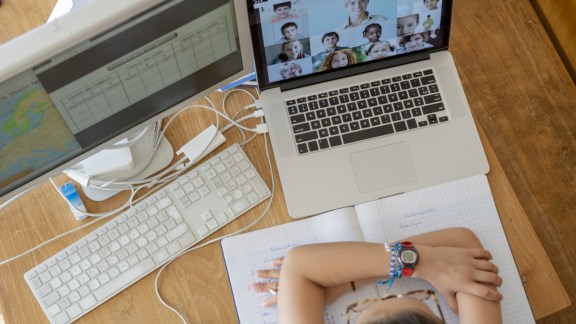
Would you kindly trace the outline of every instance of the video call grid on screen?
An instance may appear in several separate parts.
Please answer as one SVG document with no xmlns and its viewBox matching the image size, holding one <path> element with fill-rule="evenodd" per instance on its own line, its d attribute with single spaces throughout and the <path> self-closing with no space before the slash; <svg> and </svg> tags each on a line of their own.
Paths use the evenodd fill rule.
<svg viewBox="0 0 576 324">
<path fill-rule="evenodd" d="M 293 78 L 350 66 L 361 63 L 384 59 L 411 52 L 419 51 L 444 45 L 441 29 L 442 17 L 442 0 L 259 0 L 254 0 L 252 4 L 254 16 L 252 21 L 256 22 L 258 34 L 254 44 L 263 51 L 262 60 L 267 67 L 266 76 L 270 84 Z M 352 22 L 355 15 L 365 18 L 358 26 Z"/>
</svg>

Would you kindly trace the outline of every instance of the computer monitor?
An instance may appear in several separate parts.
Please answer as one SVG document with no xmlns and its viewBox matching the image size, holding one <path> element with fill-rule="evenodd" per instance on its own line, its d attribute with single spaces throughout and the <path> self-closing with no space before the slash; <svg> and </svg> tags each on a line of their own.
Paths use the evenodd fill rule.
<svg viewBox="0 0 576 324">
<path fill-rule="evenodd" d="M 244 15 L 246 3 L 242 0 L 212 0 L 208 1 L 186 0 L 99 0 L 87 2 L 70 13 L 0 46 L 0 202 L 5 200 L 77 163 L 128 135 L 136 132 L 197 100 L 224 85 L 253 72 L 248 22 Z"/>
</svg>

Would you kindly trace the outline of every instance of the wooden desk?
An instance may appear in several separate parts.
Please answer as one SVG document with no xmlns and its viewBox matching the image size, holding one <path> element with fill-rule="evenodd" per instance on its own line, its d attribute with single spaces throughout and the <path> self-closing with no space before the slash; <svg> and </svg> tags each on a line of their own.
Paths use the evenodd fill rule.
<svg viewBox="0 0 576 324">
<path fill-rule="evenodd" d="M 490 118 L 485 116 L 485 104 L 500 108 L 510 103 L 498 100 L 500 91 L 491 87 L 499 78 L 498 68 L 514 69 L 516 65 L 499 66 L 487 71 L 481 69 L 491 65 L 493 54 L 505 57 L 514 53 L 514 49 L 497 37 L 485 34 L 487 27 L 492 34 L 501 22 L 513 22 L 503 38 L 508 39 L 524 35 L 518 24 L 522 24 L 526 18 L 536 19 L 527 1 L 518 1 L 507 5 L 495 0 L 477 2 L 455 1 L 454 30 L 452 50 L 472 108 L 482 126 L 494 133 Z M 480 133 L 491 167 L 488 177 L 510 244 L 535 316 L 539 319 L 569 306 L 570 300 L 504 172 L 497 155 L 481 128 Z M 220 248 L 217 244 L 206 247 L 182 257 L 167 268 L 160 283 L 161 293 L 169 303 L 184 313 L 189 322 L 230 323 L 237 320 Z M 0 212 L 0 260 L 12 256 L 78 225 L 50 185 L 45 184 Z M 0 268 L 0 313 L 7 323 L 46 323 L 45 317 L 22 278 L 24 272 L 95 228 L 92 226 L 46 246 L 38 251 Z M 177 317 L 159 303 L 154 294 L 154 275 L 149 275 L 84 317 L 80 322 L 120 322 L 133 323 L 178 322 Z M 6 1 L 0 9 L 0 18 L 12 21 L 1 28 L 1 41 L 5 41 L 45 21 L 55 1 L 20 0 Z M 200 130 L 213 121 L 213 114 L 195 111 L 183 115 L 173 126 L 168 136 L 174 147 L 178 147 Z M 291 221 L 287 214 L 283 195 L 279 187 L 271 211 L 254 229 L 262 228 Z M 245 150 L 266 181 L 270 183 L 266 161 L 263 154 L 261 137 L 246 146 Z M 265 206 L 260 206 L 211 237 L 229 233 L 248 224 L 258 216 Z M 88 203 L 88 208 L 96 212 L 112 208 L 120 202 L 120 198 L 103 204 Z M 527 79 L 524 87 L 510 87 L 506 89 L 513 98 L 524 96 L 531 82 Z M 529 26 L 532 38 L 541 39 L 546 37 L 540 25 Z M 236 94 L 229 106 L 239 106 L 248 99 Z M 540 56 L 534 51 L 525 51 L 526 60 L 536 60 Z M 553 51 L 549 43 L 542 43 L 539 51 Z M 239 134 L 228 135 L 230 143 L 238 141 Z M 274 170 L 274 177 L 278 182 L 278 175 Z M 539 72 L 532 65 L 533 73 Z M 550 68 L 560 70 L 559 65 Z M 555 73 L 549 71 L 551 79 Z"/>
</svg>

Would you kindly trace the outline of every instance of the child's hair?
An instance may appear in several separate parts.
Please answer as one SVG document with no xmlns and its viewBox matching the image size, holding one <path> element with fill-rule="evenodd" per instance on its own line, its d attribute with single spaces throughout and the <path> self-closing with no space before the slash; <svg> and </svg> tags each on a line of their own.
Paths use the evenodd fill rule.
<svg viewBox="0 0 576 324">
<path fill-rule="evenodd" d="M 285 1 L 287 2 L 278 3 L 273 5 L 273 9 L 275 12 L 278 8 L 283 7 L 287 7 L 291 8 L 292 6 L 292 5 L 291 1 Z"/>
<path fill-rule="evenodd" d="M 329 37 L 330 36 L 335 36 L 339 41 L 339 37 L 338 33 L 334 32 L 327 32 L 329 33 L 325 33 L 322 37 L 322 42 L 324 42 L 325 38 Z"/>
<path fill-rule="evenodd" d="M 284 29 L 292 26 L 296 28 L 297 30 L 298 28 L 298 27 L 296 23 L 294 22 L 290 22 L 283 24 L 280 29 L 281 29 L 281 32 L 284 33 Z"/>
<path fill-rule="evenodd" d="M 351 1 L 349 0 L 344 0 L 344 5 L 347 6 L 348 6 L 349 2 Z M 365 2 L 367 5 L 369 2 L 369 0 L 358 0 L 358 2 Z"/>
<path fill-rule="evenodd" d="M 348 49 L 342 49 L 340 50 L 336 50 L 328 54 L 328 55 L 323 62 L 320 71 L 324 71 L 332 69 L 332 65 L 331 65 L 333 57 L 337 54 L 341 53 L 346 55 L 348 60 L 348 65 L 355 64 L 357 61 L 355 53 L 352 50 Z"/>
<path fill-rule="evenodd" d="M 382 31 L 382 26 L 380 24 L 376 23 L 372 23 L 368 25 L 367 25 L 364 30 L 363 33 L 364 38 L 369 29 L 370 28 L 374 27 L 380 29 L 378 30 Z"/>
<path fill-rule="evenodd" d="M 426 32 L 421 32 L 423 33 L 418 33 L 410 35 L 402 36 L 404 37 L 400 38 L 399 43 L 400 46 L 404 46 L 407 42 L 409 42 L 411 37 L 413 37 L 417 35 L 421 35 L 425 43 L 426 42 L 430 39 L 428 38 L 430 38 L 428 33 Z"/>
<path fill-rule="evenodd" d="M 419 14 L 414 14 L 410 15 L 401 17 L 398 17 L 398 19 L 402 19 L 406 18 L 415 17 L 416 19 L 416 23 L 419 23 Z"/>
<path fill-rule="evenodd" d="M 389 43 L 389 42 L 385 40 L 386 41 L 381 41 L 375 42 L 371 44 L 370 45 L 365 51 L 366 56 L 367 55 L 370 55 L 370 53 L 375 46 L 382 44 L 386 44 L 391 52 L 395 50 L 395 47 Z"/>
</svg>

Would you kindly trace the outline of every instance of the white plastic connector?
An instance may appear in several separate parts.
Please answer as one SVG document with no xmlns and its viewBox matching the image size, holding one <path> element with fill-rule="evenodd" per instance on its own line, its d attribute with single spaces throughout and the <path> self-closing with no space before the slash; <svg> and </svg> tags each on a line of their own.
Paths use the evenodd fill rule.
<svg viewBox="0 0 576 324">
<path fill-rule="evenodd" d="M 258 109 L 262 109 L 263 107 L 260 101 L 261 100 L 256 99 L 258 100 L 255 100 L 254 105 L 253 103 L 254 107 L 256 107 Z"/>
<path fill-rule="evenodd" d="M 256 126 L 257 133 L 259 134 L 263 134 L 268 133 L 268 128 L 266 124 L 260 124 Z"/>
<path fill-rule="evenodd" d="M 191 140 L 179 149 L 176 153 L 179 154 L 185 154 L 189 161 L 197 161 L 204 157 L 226 141 L 225 137 L 222 134 L 214 125 L 212 125 L 206 129 Z"/>
<path fill-rule="evenodd" d="M 256 118 L 263 117 L 264 115 L 264 111 L 260 109 L 255 111 L 254 110 L 253 117 Z"/>
</svg>

